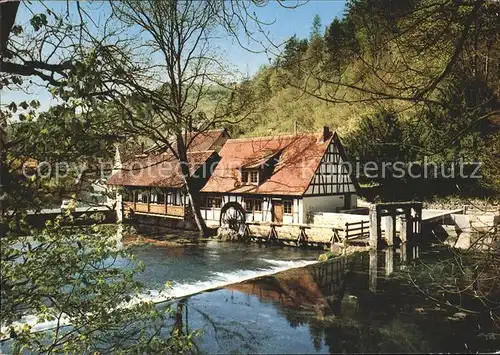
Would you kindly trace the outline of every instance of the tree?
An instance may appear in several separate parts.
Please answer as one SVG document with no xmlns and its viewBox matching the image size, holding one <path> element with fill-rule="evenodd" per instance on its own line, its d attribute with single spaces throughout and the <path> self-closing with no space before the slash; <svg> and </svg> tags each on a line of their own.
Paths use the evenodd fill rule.
<svg viewBox="0 0 500 355">
<path fill-rule="evenodd" d="M 42 209 L 50 206 L 51 197 L 60 191 L 78 194 L 83 183 L 95 179 L 99 174 L 98 158 L 111 151 L 113 144 L 120 139 L 119 128 L 104 115 L 80 109 L 96 104 L 99 100 L 92 78 L 96 73 L 95 64 L 85 53 L 91 40 L 83 31 L 84 23 L 73 23 L 69 18 L 48 9 L 46 13 L 35 13 L 28 27 L 14 26 L 2 59 L 1 89 L 29 88 L 36 84 L 47 85 L 59 102 L 46 112 L 40 112 L 40 103 L 36 100 L 11 103 L 0 108 L 1 144 L 0 239 L 1 247 L 0 270 L 2 324 L 0 332 L 1 339 L 11 338 L 2 344 L 3 350 L 14 353 L 31 352 L 88 352 L 113 353 L 122 351 L 143 352 L 176 351 L 190 347 L 192 334 L 182 334 L 171 337 L 161 332 L 169 313 L 157 309 L 153 302 L 141 300 L 141 293 L 146 292 L 133 276 L 144 267 L 133 261 L 133 255 L 117 246 L 121 225 L 101 225 L 102 215 L 90 212 L 82 218 L 75 219 L 68 212 L 38 229 L 31 222 Z M 32 332 L 34 324 L 25 323 L 25 317 L 31 317 L 37 322 L 49 321 L 47 332 Z M 72 165 L 63 178 L 58 174 L 58 163 Z M 39 172 L 27 169 L 24 163 L 30 161 L 38 164 Z M 130 260 L 128 269 L 117 267 L 116 262 Z M 90 166 L 82 176 L 72 167 Z M 35 82 L 23 82 L 21 76 L 29 78 Z M 90 226 L 80 226 L 84 222 Z"/>
<path fill-rule="evenodd" d="M 483 65 L 481 70 L 492 71 L 491 55 L 498 36 L 491 37 L 492 33 L 498 34 L 498 3 L 480 0 L 471 2 L 455 2 L 444 0 L 428 0 L 401 2 L 401 6 L 394 16 L 385 3 L 373 0 L 365 1 L 354 1 L 349 5 L 347 19 L 353 23 L 361 50 L 359 56 L 345 67 L 343 71 L 350 70 L 350 75 L 329 76 L 315 74 L 316 78 L 324 83 L 350 90 L 350 97 L 345 97 L 341 91 L 337 95 L 315 95 L 321 99 L 335 103 L 395 100 L 410 105 L 419 104 L 440 103 L 433 97 L 458 66 L 473 64 L 468 53 L 482 56 L 489 65 Z M 490 111 L 489 115 L 498 114 L 498 109 Z"/>
<path fill-rule="evenodd" d="M 195 2 L 175 1 L 160 2 L 154 1 L 124 1 L 119 3 L 110 3 L 117 19 L 127 26 L 139 28 L 144 42 L 140 45 L 155 56 L 156 63 L 138 70 L 142 65 L 133 59 L 139 57 L 131 53 L 119 56 L 117 60 L 110 62 L 114 72 L 124 67 L 128 69 L 120 71 L 124 90 L 116 90 L 110 101 L 117 109 L 116 113 L 126 117 L 122 124 L 126 132 L 147 137 L 157 144 L 164 146 L 173 154 L 180 164 L 187 194 L 195 221 L 201 233 L 207 235 L 208 231 L 200 212 L 199 194 L 190 178 L 187 152 L 192 141 L 197 135 L 213 127 L 235 123 L 251 114 L 256 108 L 256 99 L 249 95 L 247 90 L 231 83 L 235 76 L 227 68 L 223 60 L 216 52 L 213 43 L 222 27 L 221 21 L 223 17 L 226 4 L 208 1 Z M 213 105 L 213 112 L 201 111 L 200 104 L 213 92 L 220 90 L 226 92 Z M 190 136 L 191 131 L 199 132 Z M 122 61 L 126 56 L 127 62 Z"/>
<path fill-rule="evenodd" d="M 115 266 L 115 260 L 134 259 L 126 250 L 117 249 L 115 236 L 122 226 L 99 226 L 102 216 L 92 213 L 79 221 L 65 214 L 42 228 L 30 227 L 28 212 L 40 212 L 56 191 L 78 193 L 82 181 L 92 180 L 99 171 L 97 158 L 112 152 L 113 144 L 127 139 L 132 132 L 157 142 L 160 137 L 185 161 L 188 144 L 183 134 L 194 127 L 202 131 L 217 119 L 221 122 L 237 112 L 241 102 L 250 102 L 234 86 L 209 69 L 222 67 L 223 63 L 208 55 L 210 34 L 217 28 L 237 37 L 251 4 L 210 2 L 150 2 L 146 11 L 159 27 L 145 26 L 145 32 L 169 42 L 157 41 L 146 47 L 137 46 L 137 33 L 123 25 L 133 22 L 144 4 L 137 2 L 99 4 L 99 11 L 108 11 L 112 16 L 99 26 L 92 20 L 93 3 L 69 2 L 57 10 L 41 2 L 42 11 L 33 11 L 28 27 L 13 23 L 17 11 L 5 11 L 6 5 L 2 1 L 2 55 L 0 69 L 1 90 L 26 90 L 35 86 L 44 87 L 53 94 L 58 103 L 47 112 L 41 114 L 39 101 L 9 103 L 1 107 L 0 126 L 0 216 L 2 325 L 1 338 L 10 337 L 9 351 L 70 352 L 181 352 L 190 347 L 192 334 L 166 333 L 161 331 L 169 312 L 161 312 L 150 302 L 143 302 L 139 296 L 145 290 L 134 280 L 134 273 L 142 269 L 140 264 L 126 270 Z M 24 162 L 32 160 L 53 163 L 86 163 L 90 168 L 80 177 L 74 170 L 64 179 L 59 179 L 48 166 L 40 171 L 48 178 L 23 173 Z M 196 110 L 199 100 L 211 90 L 206 81 L 220 84 L 227 94 L 212 114 L 212 120 Z M 31 326 L 15 322 L 30 314 L 39 321 L 50 320 L 54 326 L 50 331 L 33 333 Z M 167 62 L 159 65 L 146 60 L 152 56 L 152 47 Z M 164 122 L 163 131 L 155 130 L 154 125 Z M 89 227 L 80 227 L 79 222 L 92 223 Z M 175 138 L 173 143 L 167 139 L 172 133 Z M 34 5 L 26 1 L 22 6 Z"/>
<path fill-rule="evenodd" d="M 322 36 L 321 29 L 321 19 L 319 15 L 317 14 L 316 14 L 313 19 L 313 21 L 311 29 L 310 39 L 311 41 L 315 38 L 320 37 Z"/>
<path fill-rule="evenodd" d="M 352 22 L 347 19 L 334 19 L 328 28 L 325 34 L 325 47 L 328 57 L 328 61 L 335 70 L 340 71 L 349 61 L 354 59 L 359 52 L 354 26 Z"/>
</svg>

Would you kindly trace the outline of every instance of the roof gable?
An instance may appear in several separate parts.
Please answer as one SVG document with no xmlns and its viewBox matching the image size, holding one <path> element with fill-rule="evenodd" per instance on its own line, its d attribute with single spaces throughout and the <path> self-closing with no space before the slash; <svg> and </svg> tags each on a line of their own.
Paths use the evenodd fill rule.
<svg viewBox="0 0 500 355">
<path fill-rule="evenodd" d="M 217 129 L 213 130 L 209 130 L 200 132 L 188 132 L 184 137 L 184 141 L 188 144 L 187 149 L 191 151 L 202 151 L 214 149 L 213 146 L 219 139 L 227 135 L 227 131 L 224 129 Z M 161 153 L 167 150 L 166 144 L 156 144 L 143 151 L 147 154 L 154 154 Z M 171 137 L 169 141 L 172 146 L 177 147 L 175 137 Z"/>
<path fill-rule="evenodd" d="M 305 133 L 293 135 L 228 140 L 220 152 L 221 160 L 215 170 L 202 192 L 241 193 L 287 195 L 301 195 L 305 192 L 333 137 L 333 134 L 327 140 L 322 140 L 323 134 L 318 134 Z M 252 166 L 259 162 L 266 162 L 270 157 L 280 153 L 279 158 L 270 177 L 258 186 L 240 184 L 240 168 Z"/>
<path fill-rule="evenodd" d="M 182 176 L 180 162 L 170 153 L 164 153 L 155 155 L 138 157 L 124 164 L 121 170 L 108 179 L 108 184 L 112 185 L 127 186 L 142 186 L 169 187 L 176 188 L 184 186 L 184 181 Z M 191 176 L 213 156 L 218 154 L 213 150 L 209 151 L 193 152 L 188 152 L 189 170 Z"/>
<path fill-rule="evenodd" d="M 122 168 L 108 179 L 108 184 L 120 186 L 146 186 L 169 187 L 180 187 L 184 186 L 184 180 L 181 171 L 179 162 L 172 152 L 161 152 L 167 149 L 165 145 L 162 147 L 157 146 L 149 149 L 143 154 L 137 155 L 122 164 Z M 203 165 L 216 154 L 227 134 L 225 129 L 219 129 L 202 132 L 190 132 L 188 139 L 189 145 L 187 148 L 187 155 L 190 174 L 192 175 Z"/>
</svg>

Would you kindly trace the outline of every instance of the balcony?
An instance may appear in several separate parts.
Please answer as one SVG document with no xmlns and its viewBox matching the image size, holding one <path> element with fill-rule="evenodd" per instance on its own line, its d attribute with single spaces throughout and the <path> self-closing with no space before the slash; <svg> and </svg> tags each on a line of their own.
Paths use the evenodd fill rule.
<svg viewBox="0 0 500 355">
<path fill-rule="evenodd" d="M 162 216 L 167 217 L 180 218 L 178 217 L 184 218 L 185 214 L 185 206 L 180 206 L 170 205 L 149 203 L 131 202 L 124 202 L 123 205 L 125 211 L 131 210 L 135 213 L 140 214 L 148 214 Z"/>
</svg>

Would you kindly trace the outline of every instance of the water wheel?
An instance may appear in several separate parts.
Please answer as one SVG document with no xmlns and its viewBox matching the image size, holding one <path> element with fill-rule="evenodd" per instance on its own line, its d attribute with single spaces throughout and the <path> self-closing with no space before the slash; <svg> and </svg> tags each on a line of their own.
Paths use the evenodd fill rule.
<svg viewBox="0 0 500 355">
<path fill-rule="evenodd" d="M 221 212 L 220 221 L 220 225 L 227 227 L 232 230 L 239 233 L 244 230 L 245 222 L 245 211 L 239 203 L 235 202 L 230 202 L 223 205 Z"/>
</svg>

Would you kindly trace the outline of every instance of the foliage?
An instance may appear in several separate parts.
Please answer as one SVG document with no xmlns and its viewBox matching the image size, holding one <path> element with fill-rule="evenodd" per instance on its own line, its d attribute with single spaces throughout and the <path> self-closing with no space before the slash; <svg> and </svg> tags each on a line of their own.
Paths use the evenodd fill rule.
<svg viewBox="0 0 500 355">
<path fill-rule="evenodd" d="M 494 174 L 498 161 L 487 158 L 486 154 L 499 131 L 500 103 L 500 67 L 498 52 L 500 48 L 499 3 L 479 0 L 468 3 L 460 3 L 444 0 L 413 0 L 397 1 L 353 0 L 347 4 L 343 18 L 332 20 L 324 35 L 319 35 L 319 17 L 313 20 L 313 30 L 309 39 L 290 38 L 276 63 L 259 71 L 246 87 L 254 91 L 262 87 L 266 88 L 266 101 L 262 110 L 254 116 L 251 124 L 243 122 L 233 132 L 251 135 L 267 134 L 271 132 L 291 132 L 296 125 L 300 131 L 315 131 L 325 124 L 336 130 L 350 145 L 350 154 L 354 157 L 373 159 L 379 164 L 383 161 L 395 162 L 401 159 L 408 163 L 414 159 L 422 162 L 425 157 L 434 162 L 476 161 L 483 159 L 483 178 L 478 182 L 497 194 L 500 189 Z M 460 193 L 469 188 L 458 182 Z M 387 113 L 392 113 L 395 119 L 387 120 Z M 485 193 L 480 188 L 475 193 Z"/>
<path fill-rule="evenodd" d="M 186 351 L 192 343 L 192 334 L 170 334 L 165 328 L 171 313 L 170 307 L 160 310 L 147 299 L 147 291 L 136 281 L 135 274 L 142 271 L 142 265 L 133 261 L 133 256 L 116 243 L 121 237 L 122 225 L 103 225 L 103 216 L 89 212 L 79 218 L 73 218 L 69 211 L 40 228 L 35 227 L 39 212 L 57 201 L 56 195 L 79 198 L 92 182 L 101 177 L 101 162 L 108 161 L 114 152 L 114 144 L 124 140 L 122 125 L 107 115 L 105 98 L 109 76 L 100 76 L 101 70 L 107 71 L 106 58 L 98 57 L 109 33 L 99 42 L 87 32 L 88 27 L 76 17 L 58 14 L 47 8 L 46 14 L 34 13 L 28 25 L 17 25 L 13 28 L 6 55 L 2 58 L 1 90 L 30 89 L 44 81 L 57 103 L 45 112 L 41 112 L 38 100 L 16 102 L 0 107 L 0 178 L 1 308 L 1 328 L 2 350 L 11 353 L 45 353 L 49 352 L 78 353 L 94 352 L 105 353 L 127 352 L 148 353 Z M 73 3 L 70 10 L 87 18 L 79 3 Z M 44 331 L 35 331 L 44 326 L 50 329 Z M 114 72 L 115 78 L 120 81 L 119 72 Z"/>
</svg>

